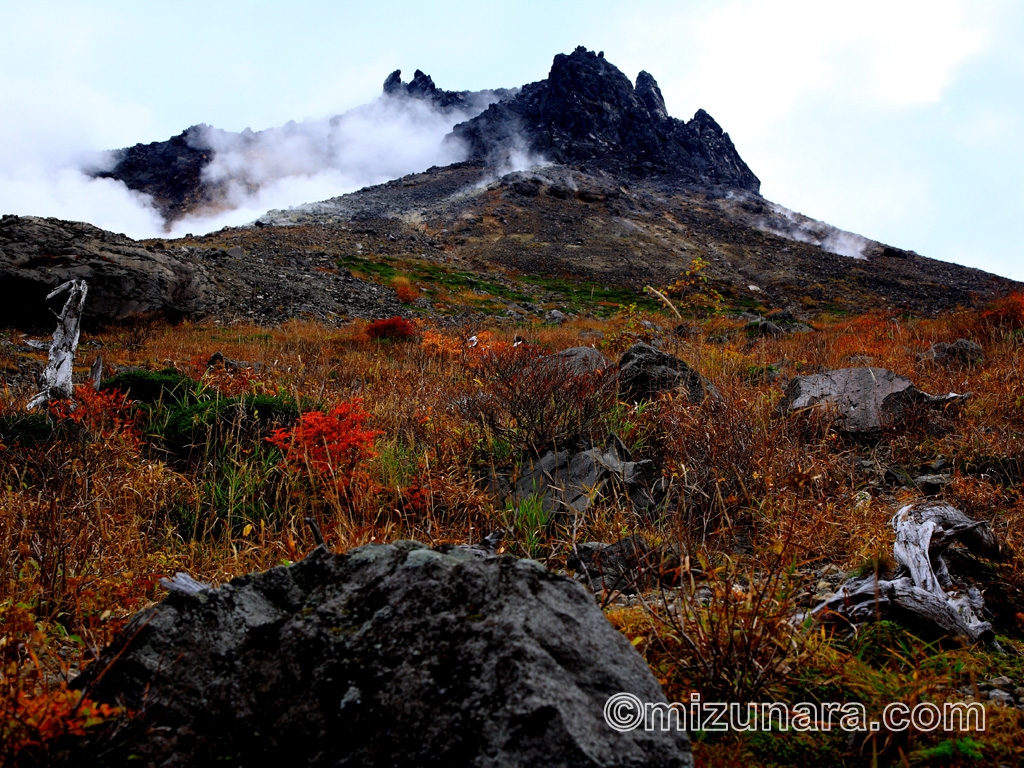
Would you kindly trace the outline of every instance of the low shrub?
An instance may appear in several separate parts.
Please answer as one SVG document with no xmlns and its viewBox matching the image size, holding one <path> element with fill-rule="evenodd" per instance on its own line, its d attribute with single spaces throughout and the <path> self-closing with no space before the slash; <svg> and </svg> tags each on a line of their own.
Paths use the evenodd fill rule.
<svg viewBox="0 0 1024 768">
<path fill-rule="evenodd" d="M 135 370 L 122 372 L 104 381 L 101 386 L 101 391 L 119 390 L 135 401 L 152 405 L 161 402 L 184 402 L 196 393 L 197 382 L 181 374 L 172 367 L 159 371 Z"/>
<path fill-rule="evenodd" d="M 400 302 L 404 304 L 412 304 L 421 296 L 420 291 L 414 286 L 413 286 L 408 278 L 399 276 L 392 279 L 392 285 L 396 292 L 397 297 Z"/>
<path fill-rule="evenodd" d="M 365 329 L 366 335 L 373 340 L 402 341 L 413 339 L 418 335 L 418 329 L 410 322 L 398 316 L 379 320 L 370 323 Z"/>
<path fill-rule="evenodd" d="M 514 449 L 540 455 L 549 449 L 563 449 L 583 444 L 601 442 L 606 431 L 604 420 L 615 403 L 616 377 L 605 371 L 586 371 L 575 368 L 572 362 L 532 346 L 494 348 L 480 357 L 476 365 L 476 389 L 456 400 L 459 409 L 493 438 L 508 444 Z"/>
<path fill-rule="evenodd" d="M 302 494 L 308 494 L 309 488 L 328 491 L 329 502 L 338 506 L 351 509 L 356 496 L 369 490 L 372 483 L 365 462 L 377 455 L 372 444 L 381 431 L 369 429 L 364 425 L 369 415 L 362 408 L 362 401 L 357 398 L 338 405 L 328 412 L 313 411 L 305 412 L 291 428 L 277 428 L 265 440 L 283 453 L 282 464 L 289 473 L 303 479 Z"/>
</svg>

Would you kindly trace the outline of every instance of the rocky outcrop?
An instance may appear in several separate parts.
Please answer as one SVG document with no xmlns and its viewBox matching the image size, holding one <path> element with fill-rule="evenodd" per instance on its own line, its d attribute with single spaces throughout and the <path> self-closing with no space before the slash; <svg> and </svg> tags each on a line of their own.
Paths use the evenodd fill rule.
<svg viewBox="0 0 1024 768">
<path fill-rule="evenodd" d="M 482 108 L 484 104 L 512 96 L 518 89 L 497 89 L 481 91 L 448 91 L 437 88 L 431 77 L 417 68 L 412 79 L 408 84 L 401 81 L 401 69 L 391 73 L 386 79 L 383 86 L 383 95 L 395 98 L 413 98 L 425 101 L 441 111 L 448 112 L 458 109 L 471 109 Z"/>
<path fill-rule="evenodd" d="M 663 175 L 684 183 L 740 188 L 757 194 L 760 182 L 741 159 L 729 137 L 707 113 L 700 109 L 687 123 L 668 116 L 660 90 L 651 74 L 642 71 L 635 86 L 601 54 L 579 47 L 571 54 L 556 55 L 547 79 L 524 86 L 515 97 L 493 104 L 482 114 L 453 128 L 453 136 L 466 144 L 472 157 L 500 163 L 513 152 L 523 152 L 548 161 L 566 164 L 583 164 L 619 174 L 638 176 Z"/>
<path fill-rule="evenodd" d="M 219 199 L 223 191 L 219 185 L 212 185 L 203 180 L 203 170 L 213 161 L 214 151 L 207 132 L 212 130 L 208 125 L 196 125 L 165 141 L 140 144 L 112 151 L 110 168 L 93 173 L 96 178 L 108 178 L 123 182 L 129 189 L 152 197 L 154 206 L 169 223 Z"/>
<path fill-rule="evenodd" d="M 315 122 L 316 127 L 290 122 L 282 126 L 259 131 L 248 129 L 238 132 L 226 131 L 204 124 L 196 125 L 169 139 L 110 151 L 105 168 L 90 171 L 93 177 L 120 180 L 131 190 L 150 196 L 154 207 L 169 224 L 210 206 L 219 209 L 236 207 L 237 190 L 255 192 L 269 180 L 265 155 L 277 153 L 282 145 L 299 147 L 312 158 L 318 157 L 322 167 L 313 170 L 327 170 L 335 163 L 344 144 L 336 145 L 333 135 L 346 118 L 346 113 Z M 415 99 L 426 103 L 439 113 L 451 115 L 450 124 L 476 114 L 494 101 L 512 96 L 516 90 L 448 91 L 437 88 L 430 76 L 417 69 L 412 82 L 402 83 L 400 70 L 396 70 L 384 81 L 383 98 Z M 403 111 L 389 112 L 385 109 L 377 115 L 380 121 L 401 120 Z M 224 151 L 234 156 L 223 168 L 215 165 L 215 157 Z M 284 175 L 309 174 L 310 166 L 297 166 L 291 173 L 278 168 Z M 380 100 L 375 106 L 386 105 Z"/>
<path fill-rule="evenodd" d="M 374 319 L 407 313 L 391 289 L 357 279 L 347 270 L 337 268 L 335 258 L 307 239 L 301 247 L 280 248 L 265 243 L 257 254 L 241 247 L 169 247 L 160 242 L 150 245 L 82 223 L 32 217 L 4 216 L 0 221 L 0 290 L 6 301 L 0 303 L 0 327 L 12 326 L 35 332 L 53 332 L 54 315 L 44 298 L 55 286 L 72 279 L 84 279 L 89 288 L 82 324 L 87 329 L 140 316 L 158 316 L 174 321 L 215 315 L 223 322 L 239 319 L 274 324 L 296 316 L 333 322 L 355 317 Z"/>
<path fill-rule="evenodd" d="M 173 319 L 203 315 L 215 305 L 216 287 L 201 267 L 178 258 L 164 250 L 150 249 L 123 235 L 114 234 L 85 223 L 8 215 L 0 218 L 0 294 L 6 298 L 0 305 L 0 326 L 15 325 L 26 328 L 45 328 L 53 324 L 53 315 L 44 302 L 46 295 L 57 286 L 69 280 L 85 280 L 89 285 L 83 321 L 86 326 L 120 320 L 136 315 L 157 313 Z"/>
<path fill-rule="evenodd" d="M 215 590 L 192 582 L 180 586 L 158 605 L 139 614 L 76 683 L 97 700 L 127 704 L 138 716 L 108 743 L 98 739 L 77 749 L 76 761 L 102 753 L 105 764 L 217 765 L 226 760 L 248 765 L 692 766 L 687 737 L 682 731 L 614 730 L 605 721 L 603 710 L 611 695 L 627 691 L 643 701 L 666 702 L 656 680 L 627 640 L 610 626 L 590 594 L 573 581 L 550 573 L 537 563 L 507 557 L 480 557 L 459 550 L 443 553 L 409 541 L 386 545 L 368 545 L 337 556 L 319 548 L 300 564 L 240 578 Z"/>
<path fill-rule="evenodd" d="M 830 371 L 820 374 L 796 377 L 790 381 L 777 409 L 784 413 L 798 412 L 813 408 L 822 410 L 835 417 L 840 428 L 848 433 L 872 433 L 898 425 L 917 408 L 923 406 L 943 406 L 964 400 L 968 395 L 949 394 L 944 396 L 929 395 L 916 388 L 910 380 L 889 370 L 873 367 L 855 367 Z"/>
<path fill-rule="evenodd" d="M 677 390 L 685 394 L 691 402 L 700 403 L 709 397 L 715 399 L 721 397 L 715 387 L 703 376 L 684 361 L 645 343 L 636 343 L 626 350 L 619 362 L 619 382 L 620 398 L 627 400 L 646 400 L 665 392 Z"/>
</svg>

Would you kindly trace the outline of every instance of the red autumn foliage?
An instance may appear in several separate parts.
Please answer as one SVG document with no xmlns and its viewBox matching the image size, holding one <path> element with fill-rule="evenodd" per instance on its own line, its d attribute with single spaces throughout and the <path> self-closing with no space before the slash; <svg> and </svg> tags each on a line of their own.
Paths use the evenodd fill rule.
<svg viewBox="0 0 1024 768">
<path fill-rule="evenodd" d="M 410 322 L 398 316 L 379 320 L 370 323 L 365 330 L 366 334 L 370 339 L 377 340 L 403 341 L 415 338 L 418 334 L 418 328 Z"/>
<path fill-rule="evenodd" d="M 291 429 L 279 428 L 265 439 L 283 452 L 285 465 L 291 469 L 308 472 L 311 477 L 331 480 L 337 486 L 351 486 L 352 482 L 366 475 L 359 465 L 376 454 L 372 444 L 381 431 L 364 428 L 368 415 L 362 410 L 360 398 L 342 403 L 327 413 L 312 411 L 303 414 Z"/>
<path fill-rule="evenodd" d="M 9 704 L 3 729 L 10 741 L 5 747 L 14 754 L 30 752 L 34 749 L 45 748 L 47 744 L 62 736 L 86 736 L 86 730 L 121 714 L 123 709 L 100 703 L 82 697 L 82 692 L 71 690 L 63 683 L 43 693 L 33 695 L 21 690 Z"/>
<path fill-rule="evenodd" d="M 421 295 L 419 290 L 411 284 L 408 278 L 399 277 L 394 279 L 392 283 L 399 301 L 404 304 L 413 304 Z"/>
<path fill-rule="evenodd" d="M 982 322 L 999 329 L 1006 330 L 1016 330 L 1024 328 L 1024 293 L 1015 292 L 993 302 L 982 311 L 980 318 Z"/>
<path fill-rule="evenodd" d="M 70 421 L 82 426 L 100 439 L 116 438 L 131 448 L 138 448 L 141 443 L 141 438 L 138 432 L 130 398 L 124 393 L 116 389 L 97 391 L 90 386 L 80 385 L 75 388 L 74 399 L 50 402 L 50 412 L 57 419 Z"/>
</svg>

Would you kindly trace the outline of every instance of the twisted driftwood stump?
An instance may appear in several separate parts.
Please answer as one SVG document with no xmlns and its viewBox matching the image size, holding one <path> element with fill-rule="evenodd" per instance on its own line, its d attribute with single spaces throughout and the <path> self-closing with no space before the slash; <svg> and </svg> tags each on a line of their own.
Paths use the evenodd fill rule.
<svg viewBox="0 0 1024 768">
<path fill-rule="evenodd" d="M 923 503 L 909 505 L 899 510 L 891 521 L 897 535 L 893 554 L 900 567 L 894 580 L 882 580 L 873 575 L 863 579 L 850 579 L 835 595 L 813 609 L 812 613 L 822 618 L 834 613 L 853 623 L 889 618 L 920 629 L 931 635 L 960 637 L 972 641 L 992 642 L 994 635 L 991 624 L 981 619 L 984 603 L 980 590 L 975 587 L 959 588 L 954 584 L 942 555 L 953 542 L 959 542 L 974 554 L 987 558 L 998 557 L 1000 550 L 999 543 L 987 522 L 972 521 L 958 509 L 943 503 Z"/>
</svg>

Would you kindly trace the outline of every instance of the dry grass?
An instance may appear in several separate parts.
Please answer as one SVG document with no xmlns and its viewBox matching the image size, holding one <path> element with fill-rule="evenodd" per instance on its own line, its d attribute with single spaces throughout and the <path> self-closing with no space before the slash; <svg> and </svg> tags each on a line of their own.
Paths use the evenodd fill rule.
<svg viewBox="0 0 1024 768">
<path fill-rule="evenodd" d="M 884 557 L 893 543 L 888 521 L 898 505 L 921 496 L 886 480 L 885 470 L 897 466 L 913 473 L 942 458 L 954 478 L 941 494 L 974 518 L 990 520 L 1007 545 L 1008 557 L 992 574 L 1002 640 L 1010 650 L 1021 647 L 1024 528 L 1024 396 L 1019 305 L 1010 300 L 1000 307 L 927 320 L 877 316 L 819 320 L 817 333 L 751 339 L 739 323 L 716 318 L 703 322 L 697 335 L 673 336 L 668 315 L 645 327 L 635 310 L 605 322 L 587 320 L 560 326 L 472 329 L 481 343 L 468 349 L 465 333 L 428 328 L 406 341 L 370 340 L 363 322 L 335 329 L 296 320 L 277 327 L 150 324 L 82 339 L 100 343 L 107 365 L 175 370 L 195 383 L 197 402 L 274 397 L 325 413 L 358 397 L 378 438 L 360 468 L 366 481 L 332 499 L 312 473 L 284 466 L 251 414 L 207 431 L 199 454 L 175 455 L 159 437 L 170 402 L 145 409 L 94 396 L 83 411 L 26 419 L 23 412 L 28 393 L 5 390 L 0 402 L 0 720 L 7 761 L 45 753 L 47 741 L 86 725 L 74 720 L 84 712 L 65 682 L 142 606 L 162 596 L 156 580 L 180 569 L 211 583 L 302 558 L 315 544 L 303 517 L 317 518 L 330 547 L 341 550 L 367 542 L 410 537 L 432 542 L 476 540 L 521 512 L 487 490 L 490 475 L 509 471 L 562 434 L 524 433 L 523 392 L 511 392 L 516 408 L 493 400 L 502 383 L 531 384 L 495 369 L 518 332 L 536 351 L 595 344 L 614 358 L 635 339 L 656 339 L 705 373 L 723 394 L 721 402 L 695 405 L 671 396 L 645 405 L 604 403 L 602 391 L 584 413 L 565 406 L 572 438 L 616 432 L 639 458 L 653 458 L 675 490 L 659 514 L 642 518 L 614 499 L 575 519 L 574 528 L 514 526 L 506 551 L 543 557 L 553 569 L 562 567 L 573 542 L 638 532 L 689 557 L 681 585 L 645 610 L 611 611 L 610 617 L 645 654 L 672 698 L 685 698 L 691 690 L 732 698 L 814 696 L 882 703 L 886 696 L 947 696 L 949 680 L 1003 673 L 1024 682 L 1020 656 L 996 657 L 981 649 L 960 649 L 952 668 L 939 662 L 940 653 L 898 633 L 851 641 L 790 624 L 826 564 L 849 570 Z M 926 392 L 973 391 L 963 411 L 925 419 L 871 441 L 851 441 L 826 420 L 786 420 L 775 409 L 789 376 L 863 363 L 864 359 L 912 378 Z M 938 736 L 886 734 L 853 747 L 834 739 L 804 740 L 773 735 L 701 740 L 696 753 L 707 764 L 767 764 L 818 758 L 855 766 L 874 754 L 880 762 L 906 762 L 942 743 Z M 964 337 L 981 342 L 987 359 L 977 366 L 938 367 L 917 357 L 933 343 Z M 1008 762 L 1021 755 L 1020 713 L 992 711 L 1003 730 L 976 735 L 984 754 Z M 212 352 L 255 365 L 240 369 L 206 368 Z M 542 406 L 561 403 L 546 380 Z M 476 414 L 467 401 L 500 409 Z"/>
</svg>

